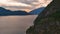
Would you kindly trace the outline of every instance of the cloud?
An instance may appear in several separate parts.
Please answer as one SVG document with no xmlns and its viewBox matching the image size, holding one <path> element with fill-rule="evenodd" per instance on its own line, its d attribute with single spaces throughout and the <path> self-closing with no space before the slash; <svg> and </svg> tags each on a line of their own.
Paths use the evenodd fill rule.
<svg viewBox="0 0 60 34">
<path fill-rule="evenodd" d="M 6 6 L 27 6 L 31 7 L 31 5 L 25 4 L 20 2 L 16 2 L 9 0 L 11 1 L 3 0 L 2 1 L 2 3 L 0 0 L 0 4 L 2 4 Z"/>
<path fill-rule="evenodd" d="M 27 4 L 31 4 L 33 2 L 39 2 L 36 0 L 15 0 L 13 1 L 25 3 Z"/>
<path fill-rule="evenodd" d="M 13 10 L 11 9 L 16 10 L 21 10 L 30 11 L 37 8 L 45 6 L 47 6 L 47 4 L 52 0 L 0 0 L 0 6 L 5 8 L 8 9 Z"/>
<path fill-rule="evenodd" d="M 1 7 L 8 8 L 16 8 L 21 9 L 19 8 L 24 9 L 22 8 L 26 9 L 30 9 L 30 7 L 26 7 L 20 6 L 22 7 L 16 6 L 3 6 Z"/>
</svg>

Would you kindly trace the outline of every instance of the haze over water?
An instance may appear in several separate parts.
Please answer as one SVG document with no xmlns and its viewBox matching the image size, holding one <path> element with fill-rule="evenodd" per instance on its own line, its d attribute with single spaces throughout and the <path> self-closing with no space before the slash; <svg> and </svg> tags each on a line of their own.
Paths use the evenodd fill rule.
<svg viewBox="0 0 60 34">
<path fill-rule="evenodd" d="M 26 29 L 30 28 L 29 27 L 33 25 L 33 22 L 37 16 L 38 15 L 28 15 L 26 16 L 0 16 L 0 34 L 25 34 Z"/>
</svg>

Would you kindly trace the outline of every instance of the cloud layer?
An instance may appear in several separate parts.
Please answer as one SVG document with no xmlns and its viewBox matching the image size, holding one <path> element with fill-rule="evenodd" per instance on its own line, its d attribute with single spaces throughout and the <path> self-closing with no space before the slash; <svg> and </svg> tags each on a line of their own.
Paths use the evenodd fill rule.
<svg viewBox="0 0 60 34">
<path fill-rule="evenodd" d="M 0 2 L 0 6 L 3 7 L 7 8 L 5 9 L 16 10 L 21 10 L 30 11 L 37 8 L 45 6 L 47 6 L 47 4 L 48 4 L 53 0 L 1 0 Z"/>
</svg>

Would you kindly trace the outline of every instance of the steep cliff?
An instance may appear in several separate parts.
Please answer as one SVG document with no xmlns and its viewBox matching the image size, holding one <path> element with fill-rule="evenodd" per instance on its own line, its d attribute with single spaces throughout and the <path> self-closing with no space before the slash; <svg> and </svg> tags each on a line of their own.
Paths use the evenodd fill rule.
<svg viewBox="0 0 60 34">
<path fill-rule="evenodd" d="M 27 28 L 26 34 L 60 34 L 60 0 L 53 0 L 44 10 L 40 13 L 34 22 L 34 25 L 32 26 L 28 29 Z"/>
</svg>

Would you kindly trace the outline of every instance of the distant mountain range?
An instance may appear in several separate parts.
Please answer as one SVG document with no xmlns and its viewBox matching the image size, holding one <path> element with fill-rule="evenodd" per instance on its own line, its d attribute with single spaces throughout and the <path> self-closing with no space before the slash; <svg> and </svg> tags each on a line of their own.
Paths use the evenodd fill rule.
<svg viewBox="0 0 60 34">
<path fill-rule="evenodd" d="M 28 14 L 35 15 L 36 15 L 40 13 L 44 10 L 45 7 L 40 7 L 40 8 L 33 10 Z"/>
<path fill-rule="evenodd" d="M 28 15 L 28 13 L 24 11 L 19 11 L 21 10 L 17 11 L 14 11 L 8 10 L 2 7 L 0 7 L 0 16 L 9 15 Z"/>
<path fill-rule="evenodd" d="M 20 10 L 14 11 L 8 10 L 2 7 L 0 7 L 0 16 L 12 15 L 36 15 L 40 13 L 44 8 L 44 7 L 39 8 L 31 11 L 32 12 L 27 13 L 26 11 L 22 11 Z"/>
</svg>

